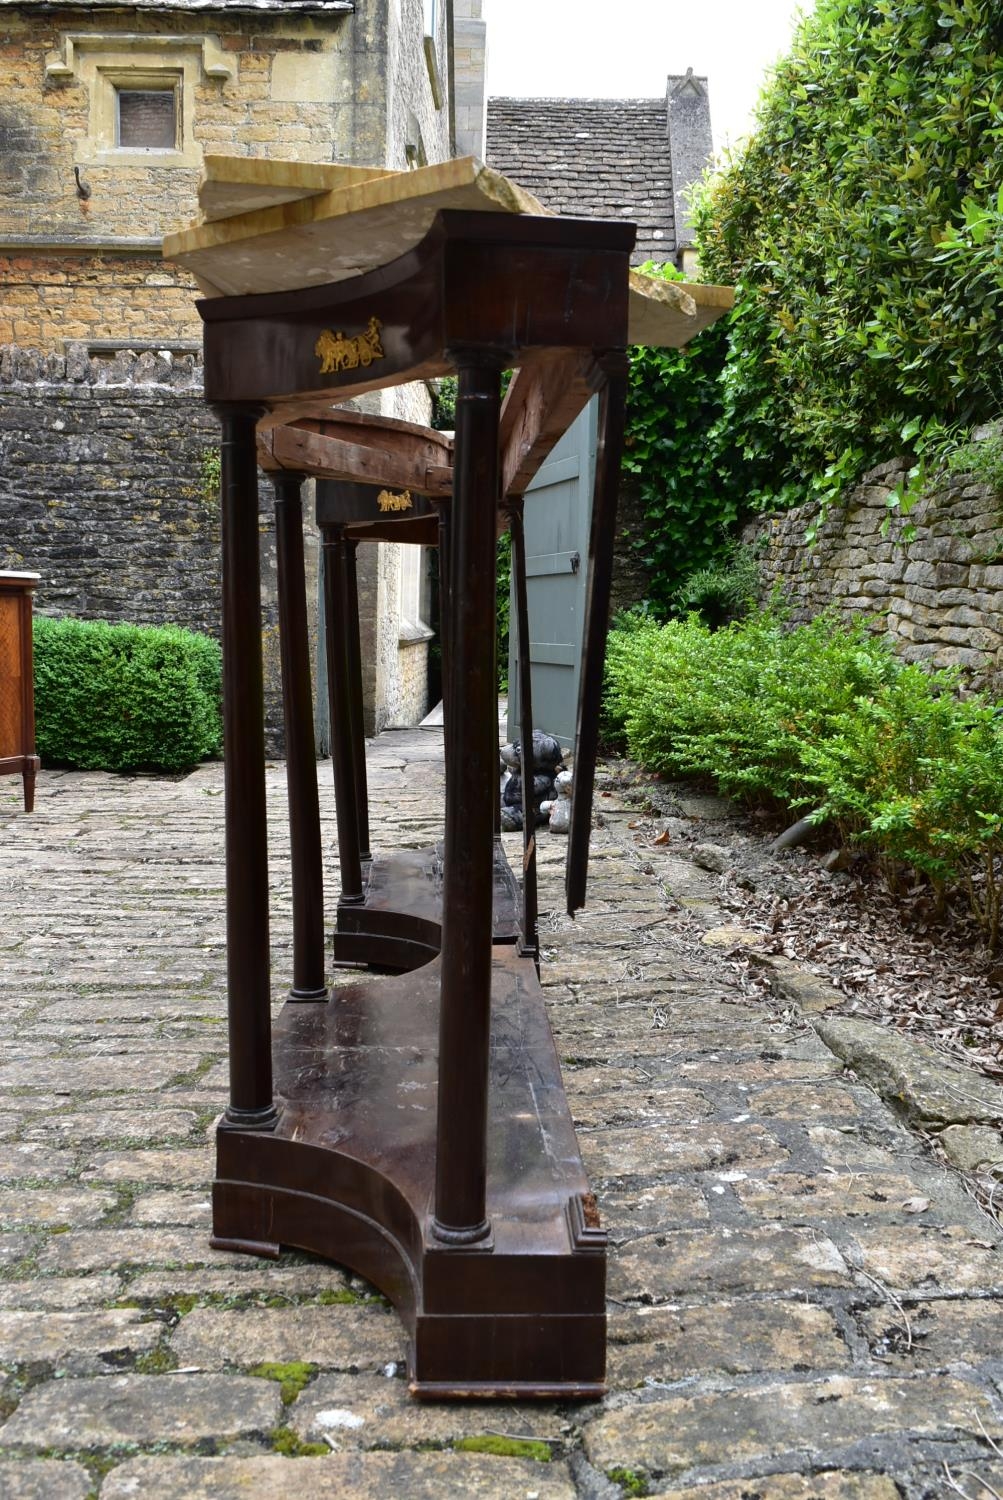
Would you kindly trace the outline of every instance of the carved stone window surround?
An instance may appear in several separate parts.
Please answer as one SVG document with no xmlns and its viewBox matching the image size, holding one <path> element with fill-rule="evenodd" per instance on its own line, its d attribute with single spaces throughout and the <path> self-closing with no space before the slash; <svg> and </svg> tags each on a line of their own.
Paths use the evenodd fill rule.
<svg viewBox="0 0 1003 1500">
<path fill-rule="evenodd" d="M 203 154 L 193 135 L 195 87 L 206 77 L 224 83 L 234 78 L 235 64 L 221 48 L 218 37 L 117 33 L 64 33 L 60 51 L 50 55 L 46 62 L 46 76 L 53 79 L 75 78 L 88 88 L 90 99 L 88 135 L 77 142 L 75 160 L 78 165 L 199 167 Z M 178 119 L 178 143 L 176 149 L 121 149 L 117 144 L 117 90 L 122 89 L 146 89 L 169 88 L 175 90 Z"/>
</svg>

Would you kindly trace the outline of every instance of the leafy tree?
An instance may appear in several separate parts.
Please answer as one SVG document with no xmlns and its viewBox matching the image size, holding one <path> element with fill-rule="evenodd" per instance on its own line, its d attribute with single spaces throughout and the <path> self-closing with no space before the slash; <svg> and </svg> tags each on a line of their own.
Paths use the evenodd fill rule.
<svg viewBox="0 0 1003 1500">
<path fill-rule="evenodd" d="M 745 151 L 707 188 L 699 211 L 700 262 L 707 277 L 737 284 L 759 315 L 734 319 L 724 379 L 738 384 L 733 410 L 741 424 L 750 404 L 742 367 L 757 355 L 769 370 L 768 431 L 761 392 L 754 396 L 756 451 L 772 459 L 777 489 L 810 474 L 817 490 L 838 489 L 868 465 L 953 424 L 968 425 L 998 414 L 1003 390 L 999 357 L 1000 247 L 988 231 L 1003 171 L 1003 15 L 992 0 L 821 0 L 814 15 L 804 21 L 761 101 L 757 128 Z"/>
<path fill-rule="evenodd" d="M 819 0 L 763 94 L 755 132 L 745 149 L 705 186 L 696 212 L 702 276 L 736 286 L 736 309 L 683 351 L 637 351 L 633 362 L 627 465 L 640 487 L 645 527 L 635 544 L 654 575 L 651 603 L 663 614 L 679 608 L 687 575 L 717 560 L 737 519 L 815 498 L 823 514 L 872 464 L 912 450 L 917 460 L 949 453 L 970 426 L 998 416 L 1003 399 L 998 323 L 1003 279 L 1003 14 L 995 0 Z M 897 501 L 905 511 L 911 495 L 905 486 Z M 912 476 L 914 490 L 923 480 L 921 461 Z"/>
</svg>

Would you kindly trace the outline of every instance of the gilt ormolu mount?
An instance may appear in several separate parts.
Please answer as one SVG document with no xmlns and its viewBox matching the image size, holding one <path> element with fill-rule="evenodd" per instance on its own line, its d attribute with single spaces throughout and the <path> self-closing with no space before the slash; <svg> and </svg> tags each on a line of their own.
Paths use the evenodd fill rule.
<svg viewBox="0 0 1003 1500">
<path fill-rule="evenodd" d="M 470 211 L 479 169 L 453 163 L 433 181 L 464 182 L 458 200 L 429 191 L 423 232 L 395 257 L 349 276 L 342 265 L 360 217 L 398 195 L 402 223 L 413 226 L 423 173 L 377 182 L 369 208 L 358 198 L 292 216 L 278 209 L 175 236 L 166 248 L 220 294 L 199 304 L 205 326 L 206 394 L 223 419 L 222 455 L 230 1103 L 219 1130 L 213 1242 L 273 1256 L 285 1244 L 327 1255 L 368 1277 L 392 1298 L 409 1332 L 409 1378 L 417 1396 L 593 1396 L 603 1389 L 605 1350 L 605 1241 L 580 1161 L 537 975 L 533 819 L 526 819 L 522 903 L 501 871 L 489 787 L 498 780 L 494 589 L 496 531 L 511 523 L 518 612 L 525 625 L 522 494 L 548 451 L 594 392 L 602 403 L 568 872 L 568 909 L 583 904 L 630 322 L 639 293 L 628 278 L 634 226 L 544 217 L 515 190 Z M 375 859 L 370 853 L 360 709 L 354 546 L 389 534 L 442 547 L 446 795 L 442 850 Z M 271 1031 L 256 474 L 257 456 L 275 477 L 294 909 L 294 971 L 289 1000 Z M 395 970 L 327 993 L 324 980 L 324 910 L 300 527 L 300 483 L 307 473 L 333 480 L 318 514 L 325 540 L 340 878 L 335 954 Z M 449 372 L 458 375 L 455 438 L 334 409 L 334 402 L 384 386 Z M 652 295 L 664 314 L 667 299 L 689 337 L 727 302 Z M 337 277 L 322 281 L 324 235 L 340 233 Z M 523 691 L 523 745 L 531 744 L 530 692 Z M 517 368 L 503 404 L 501 372 Z"/>
</svg>

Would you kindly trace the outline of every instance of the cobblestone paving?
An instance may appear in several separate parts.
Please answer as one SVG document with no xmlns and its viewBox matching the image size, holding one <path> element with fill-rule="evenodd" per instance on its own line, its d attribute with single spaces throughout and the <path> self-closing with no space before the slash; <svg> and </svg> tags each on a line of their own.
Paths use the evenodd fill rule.
<svg viewBox="0 0 1003 1500">
<path fill-rule="evenodd" d="M 194 1500 L 481 1496 L 494 1500 L 605 1500 L 648 1491 L 688 1500 L 924 1500 L 962 1492 L 975 1500 L 1003 1491 L 999 1234 L 970 1198 L 870 1090 L 854 1080 L 788 1003 L 745 998 L 715 931 L 728 921 L 716 905 L 717 880 L 668 847 L 637 849 L 627 808 L 601 797 L 589 909 L 574 922 L 561 915 L 562 840 L 541 836 L 544 983 L 584 1158 L 611 1233 L 609 1397 L 594 1405 L 413 1405 L 405 1395 L 402 1336 L 392 1309 L 363 1282 L 312 1257 L 286 1253 L 277 1265 L 211 1251 L 208 1244 L 212 1122 L 226 1101 L 221 769 L 214 765 L 180 781 L 43 773 L 34 816 L 19 813 L 19 780 L 0 781 L 0 980 L 4 1002 L 0 1080 L 0 1495 L 6 1500 Z M 376 844 L 419 845 L 436 835 L 440 813 L 440 733 L 386 733 L 371 749 Z M 291 940 L 283 767 L 268 769 L 272 840 L 274 1000 L 288 981 Z M 326 842 L 335 843 L 329 766 L 320 766 Z"/>
</svg>

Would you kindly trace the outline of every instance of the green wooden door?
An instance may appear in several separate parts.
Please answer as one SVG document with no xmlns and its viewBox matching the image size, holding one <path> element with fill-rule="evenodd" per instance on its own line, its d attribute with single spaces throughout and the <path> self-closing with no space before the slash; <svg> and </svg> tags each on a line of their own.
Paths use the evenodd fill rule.
<svg viewBox="0 0 1003 1500">
<path fill-rule="evenodd" d="M 597 402 L 593 399 L 557 445 L 524 496 L 533 709 L 536 727 L 557 737 L 566 748 L 573 748 L 578 694 L 596 441 Z M 513 601 L 510 640 L 508 738 L 519 737 L 518 645 Z"/>
</svg>

